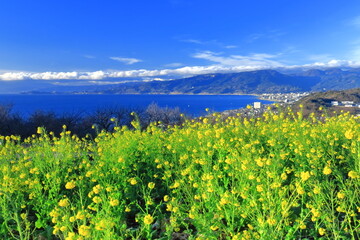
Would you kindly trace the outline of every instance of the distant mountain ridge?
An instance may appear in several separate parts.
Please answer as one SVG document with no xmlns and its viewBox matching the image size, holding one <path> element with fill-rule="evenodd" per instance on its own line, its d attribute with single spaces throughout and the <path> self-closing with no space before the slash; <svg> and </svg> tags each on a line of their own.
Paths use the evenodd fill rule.
<svg viewBox="0 0 360 240">
<path fill-rule="evenodd" d="M 306 91 L 310 90 L 312 78 L 307 77 L 291 76 L 280 73 L 274 70 L 261 70 L 257 71 L 234 73 L 222 73 L 199 75 L 187 78 L 168 81 L 155 81 L 143 83 L 135 83 L 118 85 L 106 91 L 106 93 L 129 94 L 180 94 L 254 94 L 268 92 L 287 92 Z"/>
<path fill-rule="evenodd" d="M 352 68 L 344 70 L 337 68 L 331 68 L 325 70 L 313 69 L 306 71 L 302 73 L 298 74 L 298 76 L 304 76 L 311 77 L 315 79 L 319 79 L 319 82 L 311 88 L 312 91 L 335 90 L 342 90 L 354 88 L 360 88 L 360 68 Z"/>
<path fill-rule="evenodd" d="M 263 70 L 235 73 L 223 73 L 199 75 L 187 78 L 168 81 L 157 81 L 141 83 L 133 83 L 117 85 L 105 91 L 106 93 L 127 94 L 176 94 L 180 93 L 185 94 L 250 94 L 273 93 L 280 93 L 329 90 L 339 90 L 360 87 L 360 69 L 346 70 L 336 69 L 318 70 L 314 69 L 308 71 L 300 72 L 296 74 L 286 74 L 273 70 Z"/>
<path fill-rule="evenodd" d="M 293 70 L 289 74 L 285 69 L 281 70 L 262 70 L 233 73 L 222 73 L 206 74 L 173 80 L 141 82 L 126 82 L 122 83 L 105 85 L 97 84 L 90 84 L 81 86 L 68 84 L 65 86 L 56 83 L 63 81 L 35 80 L 13 81 L 0 81 L 0 93 L 18 93 L 22 92 L 29 93 L 56 93 L 79 94 L 246 94 L 279 93 L 314 91 L 341 90 L 360 87 L 360 68 L 349 68 L 345 69 L 337 68 L 323 69 Z M 100 84 L 102 80 L 98 80 Z M 116 79 L 111 80 L 116 81 Z"/>
</svg>

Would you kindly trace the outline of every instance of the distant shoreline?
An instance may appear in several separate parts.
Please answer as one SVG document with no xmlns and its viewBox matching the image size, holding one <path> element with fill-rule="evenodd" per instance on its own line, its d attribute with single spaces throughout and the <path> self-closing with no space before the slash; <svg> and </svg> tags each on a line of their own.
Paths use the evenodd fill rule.
<svg viewBox="0 0 360 240">
<path fill-rule="evenodd" d="M 22 93 L 0 93 L 0 95 L 187 95 L 192 96 L 197 95 L 202 96 L 200 95 L 209 96 L 217 96 L 215 95 L 224 96 L 247 96 L 245 95 L 260 97 L 261 95 L 262 94 L 242 93 L 225 94 L 219 93 L 201 93 L 197 94 L 193 93 L 173 93 L 175 92 L 169 93 L 100 93 L 95 92 L 91 93 L 89 92 L 85 93 L 81 92 L 73 92 L 69 93 L 65 92 L 58 92 L 54 93 L 48 92 L 35 92 L 33 93 L 26 92 Z"/>
</svg>

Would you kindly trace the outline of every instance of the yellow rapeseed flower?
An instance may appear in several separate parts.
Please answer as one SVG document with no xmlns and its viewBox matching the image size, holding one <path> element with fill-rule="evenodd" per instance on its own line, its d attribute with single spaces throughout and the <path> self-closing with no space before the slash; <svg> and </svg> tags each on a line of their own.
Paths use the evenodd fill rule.
<svg viewBox="0 0 360 240">
<path fill-rule="evenodd" d="M 88 237 L 90 234 L 90 227 L 85 225 L 81 225 L 78 230 L 78 231 L 81 236 Z"/>
<path fill-rule="evenodd" d="M 37 134 L 42 134 L 43 133 L 43 129 L 40 127 L 38 127 L 37 130 Z"/>
<path fill-rule="evenodd" d="M 76 214 L 76 219 L 83 220 L 81 219 L 85 219 L 85 217 L 86 217 L 84 212 L 80 211 Z"/>
<path fill-rule="evenodd" d="M 137 184 L 137 180 L 135 178 L 131 178 L 129 181 L 131 185 L 136 185 Z"/>
<path fill-rule="evenodd" d="M 155 183 L 153 182 L 149 182 L 148 185 L 149 188 L 152 189 L 155 187 Z"/>
<path fill-rule="evenodd" d="M 310 178 L 310 176 L 311 176 L 309 171 L 305 171 L 307 172 L 301 172 L 300 176 L 301 176 L 302 181 L 304 181 L 304 182 Z"/>
<path fill-rule="evenodd" d="M 345 198 L 345 194 L 342 192 L 338 192 L 337 195 L 338 198 L 341 199 Z"/>
<path fill-rule="evenodd" d="M 354 132 L 351 130 L 347 130 L 345 133 L 345 137 L 348 139 L 352 139 L 354 136 Z"/>
<path fill-rule="evenodd" d="M 304 188 L 300 186 L 296 189 L 296 190 L 298 194 L 302 195 L 303 194 L 305 193 Z"/>
<path fill-rule="evenodd" d="M 302 229 L 306 229 L 306 225 L 303 223 L 301 224 L 300 224 L 299 228 Z"/>
<path fill-rule="evenodd" d="M 63 199 L 61 199 L 58 203 L 58 204 L 60 207 L 64 207 L 69 206 L 69 199 L 67 198 Z"/>
<path fill-rule="evenodd" d="M 319 228 L 318 231 L 321 236 L 325 235 L 326 231 L 324 228 Z"/>
<path fill-rule="evenodd" d="M 180 185 L 181 184 L 177 181 L 176 180 L 172 186 L 170 186 L 171 189 L 178 188 Z"/>
<path fill-rule="evenodd" d="M 105 230 L 108 226 L 108 222 L 104 220 L 102 220 L 98 221 L 95 225 L 95 229 L 100 231 Z"/>
<path fill-rule="evenodd" d="M 147 214 L 144 218 L 143 220 L 144 224 L 149 225 L 154 221 L 154 218 L 149 214 Z"/>
<path fill-rule="evenodd" d="M 353 171 L 349 171 L 348 176 L 353 179 L 360 177 L 359 176 L 357 172 Z"/>
<path fill-rule="evenodd" d="M 219 230 L 217 229 L 220 227 L 213 225 L 209 227 L 211 228 L 210 229 L 213 231 Z"/>
<path fill-rule="evenodd" d="M 65 239 L 66 240 L 75 240 L 76 238 L 75 239 L 76 235 L 74 232 L 70 232 L 70 234 L 69 232 Z"/>
<path fill-rule="evenodd" d="M 319 194 L 321 192 L 321 188 L 319 186 L 315 186 L 313 190 L 313 191 L 315 194 Z"/>
<path fill-rule="evenodd" d="M 221 204 L 219 205 L 225 205 L 229 203 L 230 202 L 226 199 L 225 198 L 221 198 L 219 203 Z"/>
<path fill-rule="evenodd" d="M 98 196 L 96 196 L 92 199 L 95 204 L 96 202 L 96 204 L 101 202 L 101 198 Z"/>
<path fill-rule="evenodd" d="M 100 194 L 99 193 L 102 188 L 99 184 L 95 186 L 94 186 L 92 191 L 96 194 Z"/>
<path fill-rule="evenodd" d="M 110 205 L 113 206 L 118 206 L 119 204 L 119 200 L 117 199 L 113 199 L 110 201 Z"/>
<path fill-rule="evenodd" d="M 328 175 L 332 173 L 332 171 L 327 165 L 325 168 L 324 166 L 323 173 L 326 175 Z"/>
<path fill-rule="evenodd" d="M 277 224 L 276 223 L 276 220 L 272 218 L 268 218 L 270 219 L 267 219 L 267 223 L 272 226 L 273 225 Z"/>
<path fill-rule="evenodd" d="M 258 185 L 257 184 L 256 189 L 258 192 L 262 192 L 263 190 L 263 189 L 262 185 Z"/>
<path fill-rule="evenodd" d="M 59 227 L 58 226 L 54 226 L 53 232 L 51 233 L 56 234 L 59 232 Z"/>
<path fill-rule="evenodd" d="M 67 182 L 65 186 L 66 189 L 72 189 L 76 187 L 76 183 L 73 181 L 69 181 L 71 182 Z"/>
</svg>

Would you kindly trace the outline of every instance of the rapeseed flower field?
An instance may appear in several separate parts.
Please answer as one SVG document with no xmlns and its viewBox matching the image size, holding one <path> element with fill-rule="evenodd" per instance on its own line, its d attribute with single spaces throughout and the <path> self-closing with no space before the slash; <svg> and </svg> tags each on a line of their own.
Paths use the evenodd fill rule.
<svg viewBox="0 0 360 240">
<path fill-rule="evenodd" d="M 63 239 L 67 240 L 104 239 L 305 239 L 360 239 L 360 129 L 359 118 L 345 114 L 318 120 L 314 116 L 304 119 L 300 113 L 268 113 L 260 118 L 231 117 L 224 119 L 218 114 L 195 120 L 188 120 L 181 126 L 159 127 L 160 123 L 153 123 L 144 131 L 137 121 L 133 122 L 134 129 L 118 126 L 114 132 L 101 132 L 95 139 L 87 138 L 81 139 L 67 131 L 66 126 L 58 138 L 41 127 L 31 138 L 23 140 L 15 136 L 0 136 L 0 239 Z"/>
</svg>

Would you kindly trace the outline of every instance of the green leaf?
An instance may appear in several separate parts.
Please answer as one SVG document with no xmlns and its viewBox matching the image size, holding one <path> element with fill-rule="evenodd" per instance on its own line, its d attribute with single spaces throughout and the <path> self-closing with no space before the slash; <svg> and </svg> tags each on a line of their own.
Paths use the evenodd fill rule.
<svg viewBox="0 0 360 240">
<path fill-rule="evenodd" d="M 35 222 L 35 227 L 39 229 L 43 227 L 43 225 L 42 221 L 38 220 Z"/>
</svg>

